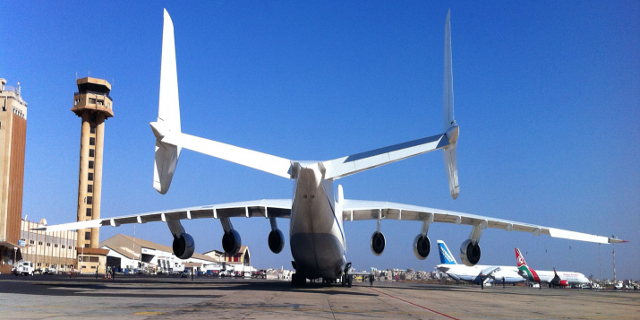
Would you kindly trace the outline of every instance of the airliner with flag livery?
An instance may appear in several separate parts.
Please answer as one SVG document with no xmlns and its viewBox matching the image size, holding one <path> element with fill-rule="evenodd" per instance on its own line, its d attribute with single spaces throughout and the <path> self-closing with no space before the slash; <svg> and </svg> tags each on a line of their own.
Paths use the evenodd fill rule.
<svg viewBox="0 0 640 320">
<path fill-rule="evenodd" d="M 574 272 L 556 271 L 555 268 L 551 271 L 537 271 L 529 267 L 519 249 L 515 248 L 517 266 L 521 275 L 532 282 L 541 284 L 546 282 L 551 287 L 566 287 L 591 283 L 583 273 Z"/>
<path fill-rule="evenodd" d="M 427 233 L 433 223 L 448 223 L 472 227 L 470 234 L 460 247 L 460 257 L 465 265 L 475 266 L 481 258 L 480 237 L 486 228 L 523 232 L 560 238 L 601 243 L 622 242 L 616 238 L 588 234 L 532 224 L 465 213 L 383 201 L 346 200 L 342 186 L 334 184 L 337 180 L 367 170 L 437 150 L 442 150 L 451 197 L 456 200 L 459 192 L 456 150 L 460 129 L 454 118 L 454 109 L 450 25 L 450 13 L 446 16 L 445 28 L 444 55 L 443 116 L 441 133 L 407 142 L 326 161 L 303 161 L 284 158 L 183 133 L 181 126 L 173 22 L 165 9 L 162 48 L 158 116 L 155 122 L 150 123 L 156 142 L 153 186 L 162 195 L 168 191 L 182 150 L 187 149 L 269 173 L 293 181 L 292 198 L 252 200 L 241 202 L 216 204 L 146 213 L 141 213 L 42 227 L 47 231 L 67 230 L 159 222 L 166 223 L 173 238 L 173 253 L 182 260 L 191 257 L 195 250 L 194 238 L 187 233 L 180 221 L 198 219 L 218 219 L 222 227 L 222 247 L 227 254 L 235 254 L 242 244 L 240 234 L 233 226 L 231 218 L 261 217 L 269 220 L 271 231 L 267 240 L 271 252 L 279 253 L 284 249 L 285 238 L 277 223 L 277 219 L 290 219 L 289 240 L 295 272 L 293 285 L 303 285 L 307 279 L 322 278 L 330 283 L 341 279 L 343 283 L 350 283 L 349 268 L 344 221 L 377 220 L 377 229 L 373 232 L 370 243 L 372 252 L 376 255 L 382 254 L 387 244 L 380 225 L 387 219 L 416 221 L 416 235 L 413 244 L 413 252 L 418 259 L 425 260 L 432 249 Z M 332 130 L 329 115 L 320 113 L 308 117 L 308 121 L 326 121 L 326 130 Z M 322 133 L 317 133 L 317 139 L 322 139 Z"/>
<path fill-rule="evenodd" d="M 439 251 L 441 264 L 437 265 L 438 269 L 443 272 L 456 281 L 462 281 L 474 283 L 479 285 L 484 284 L 515 284 L 522 283 L 526 281 L 519 273 L 517 267 L 511 266 L 500 266 L 480 265 L 468 266 L 458 264 L 444 241 L 437 240 Z"/>
</svg>

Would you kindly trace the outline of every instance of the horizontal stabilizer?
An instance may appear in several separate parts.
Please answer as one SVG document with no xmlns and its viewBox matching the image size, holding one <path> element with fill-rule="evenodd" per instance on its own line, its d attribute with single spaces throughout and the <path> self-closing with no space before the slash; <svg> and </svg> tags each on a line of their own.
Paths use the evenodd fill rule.
<svg viewBox="0 0 640 320">
<path fill-rule="evenodd" d="M 165 136 L 162 140 L 162 143 L 174 145 L 224 160 L 239 164 L 286 178 L 291 178 L 291 170 L 292 164 L 291 160 L 248 149 L 243 148 L 203 138 L 182 133 Z"/>
<path fill-rule="evenodd" d="M 321 162 L 326 170 L 325 175 L 325 179 L 337 179 L 370 169 L 426 153 L 443 148 L 449 145 L 449 142 L 444 134 L 440 134 L 420 139 L 402 143 L 382 148 L 356 154 L 332 160 Z"/>
</svg>

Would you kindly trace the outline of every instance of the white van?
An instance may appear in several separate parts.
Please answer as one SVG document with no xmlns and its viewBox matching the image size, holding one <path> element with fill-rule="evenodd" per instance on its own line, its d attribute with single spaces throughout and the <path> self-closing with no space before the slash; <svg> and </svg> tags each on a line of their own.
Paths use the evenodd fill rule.
<svg viewBox="0 0 640 320">
<path fill-rule="evenodd" d="M 14 273 L 16 276 L 21 275 L 27 276 L 28 275 L 33 276 L 34 272 L 33 263 L 29 261 L 21 261 L 23 262 L 19 262 L 17 267 L 15 268 Z"/>
</svg>

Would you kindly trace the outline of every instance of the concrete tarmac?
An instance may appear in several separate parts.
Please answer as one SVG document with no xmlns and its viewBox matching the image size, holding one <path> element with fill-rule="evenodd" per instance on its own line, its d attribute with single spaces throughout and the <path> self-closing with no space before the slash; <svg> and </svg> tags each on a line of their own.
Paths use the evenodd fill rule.
<svg viewBox="0 0 640 320">
<path fill-rule="evenodd" d="M 33 277 L 18 277 L 10 275 L 0 275 L 0 319 L 66 319 L 71 318 L 94 319 L 299 319 L 558 319 L 640 319 L 640 292 L 583 290 L 575 289 L 536 289 L 525 287 L 488 287 L 483 290 L 479 287 L 386 282 L 375 282 L 372 288 L 368 283 L 356 283 L 350 288 L 309 283 L 305 288 L 292 288 L 289 282 L 246 279 L 222 279 L 206 277 L 184 278 L 173 276 L 120 276 L 113 280 L 105 280 L 84 276 L 71 279 L 66 276 L 37 275 Z"/>
</svg>

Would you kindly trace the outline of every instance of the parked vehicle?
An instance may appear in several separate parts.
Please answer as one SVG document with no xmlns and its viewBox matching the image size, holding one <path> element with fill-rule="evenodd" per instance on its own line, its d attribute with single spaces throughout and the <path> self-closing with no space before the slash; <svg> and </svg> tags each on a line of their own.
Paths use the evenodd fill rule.
<svg viewBox="0 0 640 320">
<path fill-rule="evenodd" d="M 185 269 L 181 274 L 182 279 L 183 278 L 187 278 L 191 277 L 191 273 L 189 269 Z"/>
<path fill-rule="evenodd" d="M 21 275 L 25 276 L 29 275 L 33 277 L 34 273 L 33 263 L 29 261 L 21 261 L 23 262 L 19 262 L 17 267 L 15 268 L 14 273 L 16 276 Z"/>
</svg>

